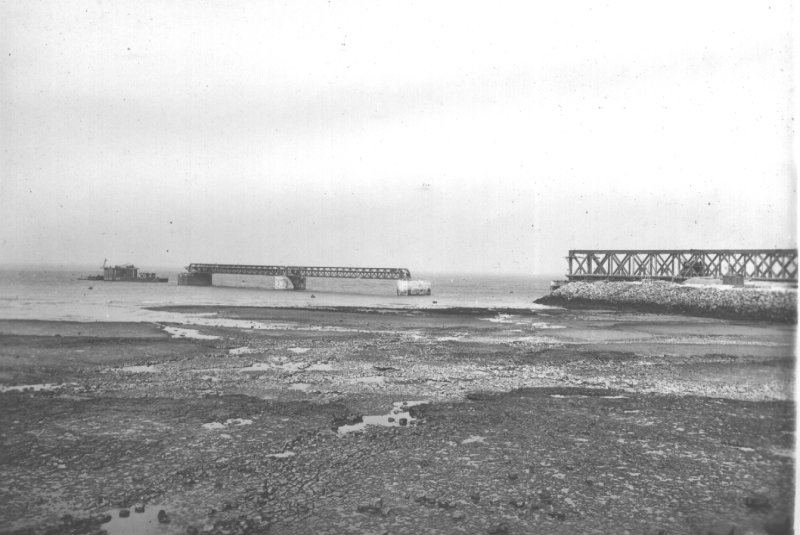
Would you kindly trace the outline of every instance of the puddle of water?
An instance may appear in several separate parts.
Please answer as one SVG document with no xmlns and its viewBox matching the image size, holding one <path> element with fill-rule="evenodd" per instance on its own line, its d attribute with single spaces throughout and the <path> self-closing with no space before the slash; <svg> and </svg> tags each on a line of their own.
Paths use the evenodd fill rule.
<svg viewBox="0 0 800 535">
<path fill-rule="evenodd" d="M 50 391 L 69 386 L 77 386 L 77 383 L 55 384 L 46 383 L 44 384 L 35 384 L 11 386 L 4 386 L 0 385 L 0 393 L 5 392 L 17 391 L 22 392 L 27 392 Z"/>
<path fill-rule="evenodd" d="M 462 440 L 461 443 L 462 444 L 477 443 L 475 442 L 485 443 L 485 441 L 486 437 L 474 435 L 472 435 L 466 439 Z"/>
<path fill-rule="evenodd" d="M 266 454 L 265 457 L 278 458 L 286 458 L 291 457 L 296 455 L 296 453 L 291 451 L 285 451 L 280 453 Z"/>
<path fill-rule="evenodd" d="M 174 338 L 182 337 L 183 338 L 188 338 L 206 340 L 210 340 L 219 339 L 219 336 L 210 335 L 206 335 L 200 334 L 199 330 L 193 329 L 173 327 L 164 327 L 164 330 L 168 333 Z"/>
<path fill-rule="evenodd" d="M 236 419 L 228 419 L 223 423 L 217 422 L 213 422 L 202 424 L 202 428 L 209 430 L 223 429 L 232 426 L 237 426 L 250 425 L 254 422 L 249 419 L 234 418 Z"/>
<path fill-rule="evenodd" d="M 385 380 L 384 376 L 369 376 L 356 378 L 353 380 L 356 382 L 370 384 L 384 384 Z"/>
<path fill-rule="evenodd" d="M 171 524 L 167 523 L 163 524 L 158 521 L 158 512 L 163 509 L 169 514 L 169 511 L 162 506 L 152 505 L 147 505 L 144 512 L 138 513 L 132 508 L 126 510 L 130 512 L 128 517 L 120 517 L 119 512 L 123 509 L 114 509 L 106 512 L 112 516 L 111 521 L 101 525 L 101 528 L 106 531 L 108 535 L 157 535 L 166 534 L 176 531 L 170 528 Z"/>
<path fill-rule="evenodd" d="M 287 349 L 289 351 L 296 354 L 303 354 L 309 351 L 312 348 L 302 347 L 292 347 Z"/>
<path fill-rule="evenodd" d="M 508 314 L 499 314 L 495 317 L 491 318 L 481 318 L 481 320 L 502 324 L 510 324 L 526 326 L 536 329 L 562 329 L 567 327 L 563 325 L 557 325 L 545 322 L 532 322 L 530 318 L 522 318 L 521 316 Z"/>
<path fill-rule="evenodd" d="M 306 392 L 309 390 L 312 385 L 308 383 L 294 383 L 289 386 L 290 391 L 291 390 L 296 390 Z"/>
<path fill-rule="evenodd" d="M 153 373 L 157 371 L 156 366 L 152 365 L 133 365 L 131 366 L 124 366 L 118 369 L 119 371 L 133 373 Z"/>
<path fill-rule="evenodd" d="M 416 418 L 411 417 L 408 411 L 410 407 L 427 403 L 427 401 L 407 401 L 405 402 L 395 402 L 392 409 L 388 414 L 363 416 L 362 422 L 354 424 L 340 426 L 337 430 L 339 434 L 345 434 L 358 431 L 363 431 L 368 425 L 390 427 L 400 427 L 414 424 Z"/>
<path fill-rule="evenodd" d="M 210 430 L 223 429 L 226 427 L 225 424 L 217 422 L 212 422 L 210 423 L 206 423 L 201 426 L 205 429 Z"/>
<path fill-rule="evenodd" d="M 481 318 L 481 320 L 496 323 L 515 323 L 519 316 L 507 314 L 499 314 L 495 317 L 491 318 Z"/>
</svg>

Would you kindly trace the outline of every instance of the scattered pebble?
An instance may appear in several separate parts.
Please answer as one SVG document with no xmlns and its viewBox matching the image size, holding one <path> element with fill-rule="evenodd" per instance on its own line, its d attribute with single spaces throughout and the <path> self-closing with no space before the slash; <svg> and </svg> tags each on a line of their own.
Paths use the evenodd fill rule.
<svg viewBox="0 0 800 535">
<path fill-rule="evenodd" d="M 382 498 L 376 498 L 368 502 L 357 505 L 357 511 L 361 513 L 374 514 L 379 514 L 381 511 L 383 506 L 383 502 Z"/>
<path fill-rule="evenodd" d="M 762 510 L 771 508 L 771 504 L 769 499 L 765 496 L 761 495 L 754 495 L 753 496 L 749 496 L 744 499 L 745 505 L 751 509 Z"/>
<path fill-rule="evenodd" d="M 505 535 L 509 534 L 509 526 L 505 523 L 500 523 L 492 526 L 487 529 L 486 533 L 489 535 Z"/>
</svg>

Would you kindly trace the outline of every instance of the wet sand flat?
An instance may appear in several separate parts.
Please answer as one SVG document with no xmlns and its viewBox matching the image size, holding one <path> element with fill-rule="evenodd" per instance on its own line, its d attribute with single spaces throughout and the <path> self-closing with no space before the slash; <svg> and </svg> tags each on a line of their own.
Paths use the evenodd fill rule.
<svg viewBox="0 0 800 535">
<path fill-rule="evenodd" d="M 168 311 L 203 315 L 203 325 L 181 325 L 0 321 L 0 505 L 0 527 L 3 532 L 123 532 L 126 526 L 153 533 L 628 533 L 702 533 L 723 522 L 760 534 L 791 513 L 794 464 L 794 325 L 593 310 L 494 311 L 471 309 L 458 310 L 278 309 L 252 307 L 172 307 Z M 141 520 L 154 509 L 164 510 L 169 524 Z M 131 517 L 119 518 L 119 509 L 131 510 Z M 143 504 L 148 513 L 135 513 L 134 505 Z"/>
</svg>

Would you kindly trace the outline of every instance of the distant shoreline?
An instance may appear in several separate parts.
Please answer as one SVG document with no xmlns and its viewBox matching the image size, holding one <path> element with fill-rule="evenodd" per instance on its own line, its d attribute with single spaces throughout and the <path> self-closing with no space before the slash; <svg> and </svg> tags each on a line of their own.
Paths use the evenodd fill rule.
<svg viewBox="0 0 800 535">
<path fill-rule="evenodd" d="M 536 300 L 537 304 L 575 309 L 600 308 L 611 308 L 651 313 L 667 313 L 716 318 L 767 321 L 782 323 L 797 323 L 797 291 L 781 291 L 756 287 L 746 288 L 718 288 L 714 286 L 690 286 L 662 281 L 640 282 L 599 282 L 571 282 Z"/>
</svg>

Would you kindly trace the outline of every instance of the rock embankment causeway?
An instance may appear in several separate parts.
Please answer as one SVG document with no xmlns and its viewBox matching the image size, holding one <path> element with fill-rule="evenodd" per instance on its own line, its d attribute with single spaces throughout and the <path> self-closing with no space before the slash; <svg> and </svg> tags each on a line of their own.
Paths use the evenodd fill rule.
<svg viewBox="0 0 800 535">
<path fill-rule="evenodd" d="M 738 319 L 751 319 L 793 323 L 797 322 L 797 292 L 792 290 L 757 287 L 743 287 L 691 286 L 661 281 L 635 282 L 600 282 L 571 282 L 555 290 L 551 294 L 535 301 L 540 304 L 562 306 L 618 306 L 656 312 L 672 312 L 703 316 Z"/>
</svg>

